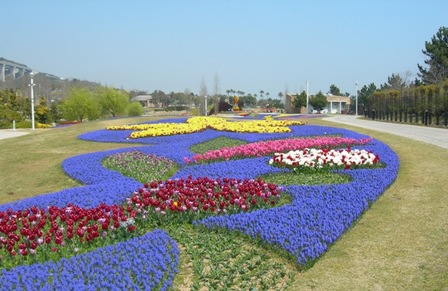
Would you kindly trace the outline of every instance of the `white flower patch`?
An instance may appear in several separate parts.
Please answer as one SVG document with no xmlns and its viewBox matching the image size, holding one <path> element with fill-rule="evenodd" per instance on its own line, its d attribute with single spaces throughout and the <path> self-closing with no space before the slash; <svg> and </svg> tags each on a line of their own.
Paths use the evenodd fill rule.
<svg viewBox="0 0 448 291">
<path fill-rule="evenodd" d="M 301 167 L 322 168 L 325 166 L 333 166 L 349 168 L 355 166 L 373 165 L 379 162 L 379 157 L 371 152 L 370 151 L 355 149 L 350 149 L 334 150 L 336 149 L 328 150 L 311 148 L 307 148 L 300 150 L 290 151 L 286 153 L 274 153 L 273 157 L 269 162 L 270 165 L 276 164 L 281 166 L 292 167 L 303 166 Z"/>
</svg>

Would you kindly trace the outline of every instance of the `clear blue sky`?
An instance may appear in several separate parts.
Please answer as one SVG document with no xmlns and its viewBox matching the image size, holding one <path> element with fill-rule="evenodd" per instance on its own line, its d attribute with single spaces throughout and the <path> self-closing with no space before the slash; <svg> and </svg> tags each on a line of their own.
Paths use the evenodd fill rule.
<svg viewBox="0 0 448 291">
<path fill-rule="evenodd" d="M 76 78 L 99 82 L 104 85 L 150 91 L 157 90 L 181 92 L 188 90 L 198 94 L 201 82 L 204 78 L 209 93 L 213 93 L 215 74 L 219 79 L 220 94 L 231 88 L 253 94 L 263 90 L 276 98 L 279 92 L 297 92 L 305 89 L 307 79 L 311 95 L 321 90 L 325 94 L 332 83 L 354 96 L 356 80 L 360 88 L 372 82 L 379 86 L 393 73 L 404 75 L 411 72 L 410 81 L 416 77 L 418 63 L 422 64 L 425 58 L 422 52 L 425 41 L 429 41 L 441 26 L 448 26 L 448 0 L 329 1 L 197 0 L 134 1 L 114 0 L 41 1 L 0 0 L 2 26 L 0 56 L 27 65 L 33 69 L 66 78 Z"/>
</svg>

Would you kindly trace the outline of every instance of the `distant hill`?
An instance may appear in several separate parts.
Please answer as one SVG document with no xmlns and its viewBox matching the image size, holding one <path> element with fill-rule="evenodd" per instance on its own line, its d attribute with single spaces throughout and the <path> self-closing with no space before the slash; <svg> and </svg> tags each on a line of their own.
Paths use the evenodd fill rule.
<svg viewBox="0 0 448 291">
<path fill-rule="evenodd" d="M 37 98 L 44 96 L 46 97 L 48 101 L 64 99 L 67 95 L 71 87 L 82 87 L 94 89 L 100 86 L 101 84 L 84 80 L 80 80 L 75 78 L 71 79 L 65 79 L 49 73 L 41 72 L 36 71 L 24 64 L 0 57 L 0 90 L 12 89 L 19 92 L 25 96 L 29 95 L 30 72 L 34 73 L 33 81 L 36 85 L 34 88 L 34 93 Z"/>
</svg>

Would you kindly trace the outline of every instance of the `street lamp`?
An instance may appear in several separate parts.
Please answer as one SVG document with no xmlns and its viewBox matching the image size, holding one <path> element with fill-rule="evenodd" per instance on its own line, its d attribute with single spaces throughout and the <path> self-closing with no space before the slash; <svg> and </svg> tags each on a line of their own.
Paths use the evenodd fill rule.
<svg viewBox="0 0 448 291">
<path fill-rule="evenodd" d="M 355 85 L 355 90 L 356 106 L 356 116 L 358 116 L 358 89 L 357 85 L 358 87 L 358 83 L 356 80 Z"/>
<path fill-rule="evenodd" d="M 35 127 L 34 106 L 34 93 L 33 88 L 35 84 L 33 82 L 33 72 L 31 72 L 30 75 L 31 77 L 29 87 L 30 85 L 31 97 L 31 114 L 32 128 L 34 131 Z"/>
</svg>

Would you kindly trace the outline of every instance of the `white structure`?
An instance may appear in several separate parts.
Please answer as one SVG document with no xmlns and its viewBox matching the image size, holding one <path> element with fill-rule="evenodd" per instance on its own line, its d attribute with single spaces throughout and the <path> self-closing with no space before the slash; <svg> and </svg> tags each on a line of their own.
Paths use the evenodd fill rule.
<svg viewBox="0 0 448 291">
<path fill-rule="evenodd" d="M 132 98 L 131 97 L 131 102 L 139 102 L 145 107 L 155 107 L 155 106 L 152 102 L 152 95 L 139 95 Z"/>
<path fill-rule="evenodd" d="M 343 96 L 327 95 L 327 107 L 326 105 L 327 112 L 331 114 L 335 114 L 348 113 L 348 112 L 350 108 L 350 98 L 348 97 Z"/>
</svg>

